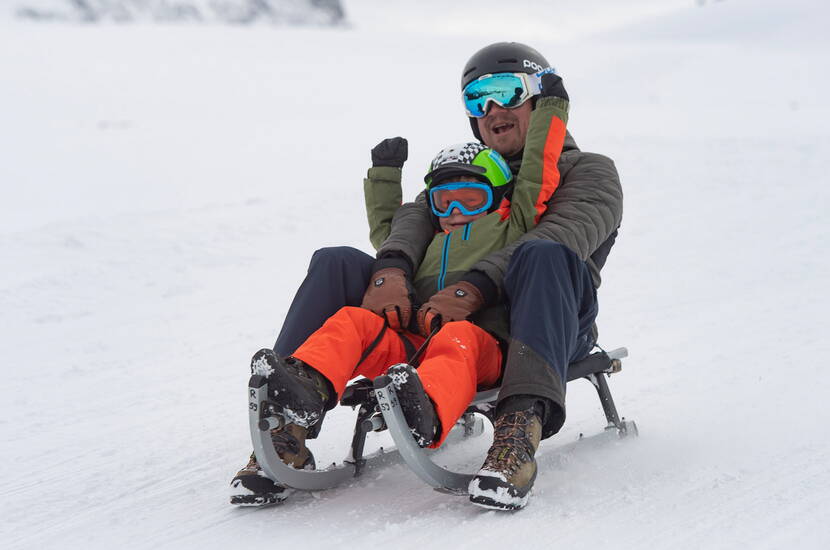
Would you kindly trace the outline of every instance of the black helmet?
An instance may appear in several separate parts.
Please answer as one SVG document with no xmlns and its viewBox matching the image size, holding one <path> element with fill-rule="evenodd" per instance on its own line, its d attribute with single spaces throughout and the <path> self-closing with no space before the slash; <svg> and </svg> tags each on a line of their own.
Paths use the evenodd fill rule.
<svg viewBox="0 0 830 550">
<path fill-rule="evenodd" d="M 510 72 L 514 73 L 521 72 L 529 74 L 536 73 L 550 67 L 546 59 L 536 50 L 526 45 L 515 42 L 500 42 L 486 46 L 474 54 L 467 62 L 462 72 L 461 85 L 462 89 L 472 81 L 486 74 Z"/>
<path fill-rule="evenodd" d="M 484 47 L 471 56 L 463 69 L 461 79 L 461 86 L 462 90 L 472 81 L 486 74 L 510 72 L 512 73 L 521 72 L 533 74 L 550 67 L 548 61 L 536 50 L 526 45 L 516 42 L 499 42 Z M 477 119 L 470 117 L 469 120 L 473 134 L 478 140 L 483 141 L 478 128 Z"/>
</svg>

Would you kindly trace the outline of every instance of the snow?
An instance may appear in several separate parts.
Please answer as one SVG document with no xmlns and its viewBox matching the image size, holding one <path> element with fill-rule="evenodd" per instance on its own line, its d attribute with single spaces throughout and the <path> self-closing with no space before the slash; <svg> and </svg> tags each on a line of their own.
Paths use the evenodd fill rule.
<svg viewBox="0 0 830 550">
<path fill-rule="evenodd" d="M 263 376 L 268 376 L 274 372 L 274 369 L 267 360 L 266 356 L 261 356 L 252 358 L 251 364 L 251 368 L 252 374 Z"/>
<path fill-rule="evenodd" d="M 120 24 L 142 22 L 177 23 L 219 23 L 241 25 L 262 23 L 290 25 L 329 25 L 342 23 L 342 9 L 338 0 L 5 0 L 16 17 L 38 21 L 85 23 L 107 22 Z"/>
<path fill-rule="evenodd" d="M 827 503 L 830 492 L 830 424 L 826 287 L 830 277 L 828 175 L 830 167 L 828 40 L 822 30 L 830 9 L 819 1 L 726 0 L 721 2 L 658 1 L 517 2 L 506 27 L 501 3 L 481 0 L 474 10 L 431 1 L 411 5 L 369 0 L 344 3 L 350 27 L 323 29 L 44 24 L 0 18 L 0 198 L 0 463 L 0 539 L 4 548 L 233 548 L 251 545 L 354 548 L 367 546 L 485 548 L 548 545 L 564 548 L 828 548 Z M 573 101 L 569 127 L 582 148 L 614 157 L 623 179 L 626 210 L 620 236 L 602 276 L 600 327 L 604 347 L 627 346 L 632 354 L 609 382 L 620 412 L 640 426 L 639 439 L 615 442 L 602 433 L 604 419 L 590 383 L 571 383 L 567 426 L 538 450 L 540 474 L 526 510 L 500 514 L 430 490 L 400 463 L 371 473 L 344 488 L 293 497 L 285 505 L 256 511 L 227 505 L 227 484 L 250 454 L 245 393 L 251 354 L 272 342 L 314 248 L 345 244 L 370 251 L 361 187 L 371 147 L 386 136 L 403 135 L 411 141 L 403 191 L 413 197 L 430 160 L 441 147 L 470 139 L 456 87 L 461 66 L 475 49 L 502 38 L 530 42 L 559 68 Z M 346 454 L 354 413 L 344 409 L 327 416 L 325 433 L 312 446 L 319 464 L 339 460 Z M 489 442 L 485 436 L 438 454 L 436 459 L 461 471 L 478 469 Z M 379 435 L 367 451 L 390 442 Z"/>
</svg>

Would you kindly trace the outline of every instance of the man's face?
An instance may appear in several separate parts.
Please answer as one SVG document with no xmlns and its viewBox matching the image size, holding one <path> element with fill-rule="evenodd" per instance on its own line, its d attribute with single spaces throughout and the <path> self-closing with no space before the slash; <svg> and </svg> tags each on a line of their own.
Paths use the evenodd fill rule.
<svg viewBox="0 0 830 550">
<path fill-rule="evenodd" d="M 477 120 L 478 128 L 484 144 L 505 156 L 511 156 L 521 151 L 524 146 L 532 112 L 533 106 L 532 100 L 528 100 L 518 107 L 511 109 L 507 109 L 492 102 L 487 115 Z"/>
</svg>

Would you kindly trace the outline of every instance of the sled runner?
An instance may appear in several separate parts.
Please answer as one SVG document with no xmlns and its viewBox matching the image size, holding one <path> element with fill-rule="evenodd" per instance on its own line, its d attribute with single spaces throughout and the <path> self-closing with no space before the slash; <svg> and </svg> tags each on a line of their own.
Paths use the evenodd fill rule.
<svg viewBox="0 0 830 550">
<path fill-rule="evenodd" d="M 347 387 L 339 404 L 359 409 L 349 454 L 342 463 L 318 470 L 299 470 L 285 464 L 279 457 L 272 444 L 269 432 L 285 421 L 269 402 L 266 377 L 254 375 L 250 378 L 248 391 L 250 432 L 257 460 L 264 473 L 273 480 L 292 488 L 311 491 L 331 488 L 359 475 L 368 468 L 387 462 L 399 455 L 420 478 L 437 490 L 454 494 L 466 494 L 468 485 L 474 474 L 455 473 L 436 464 L 429 457 L 435 451 L 420 448 L 412 436 L 399 405 L 392 380 L 384 374 L 374 380 L 360 379 Z M 608 386 L 606 377 L 621 370 L 621 360 L 629 355 L 625 347 L 607 352 L 599 350 L 582 360 L 569 365 L 568 382 L 584 377 L 591 382 L 597 391 L 607 422 L 606 430 L 616 432 L 619 437 L 638 434 L 636 424 L 619 416 Z M 492 422 L 498 392 L 498 388 L 477 394 L 465 413 L 459 420 L 444 444 L 483 433 L 483 416 Z M 389 450 L 381 449 L 368 456 L 364 456 L 364 447 L 367 434 L 372 431 L 379 432 L 388 429 L 397 447 Z"/>
</svg>

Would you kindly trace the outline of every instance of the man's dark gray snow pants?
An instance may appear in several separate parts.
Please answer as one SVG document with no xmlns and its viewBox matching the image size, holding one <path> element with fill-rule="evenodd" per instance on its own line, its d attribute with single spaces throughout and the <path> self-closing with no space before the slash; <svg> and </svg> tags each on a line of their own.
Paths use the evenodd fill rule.
<svg viewBox="0 0 830 550">
<path fill-rule="evenodd" d="M 508 346 L 499 402 L 511 396 L 529 396 L 546 399 L 548 411 L 542 437 L 548 437 L 560 430 L 565 418 L 565 386 L 568 364 L 586 357 L 594 345 L 592 328 L 598 311 L 596 294 L 587 265 L 564 245 L 548 241 L 536 240 L 521 244 L 512 255 L 504 281 L 504 292 L 509 304 L 511 338 Z M 354 248 L 335 247 L 317 250 L 311 260 L 307 276 L 296 294 L 274 348 L 277 354 L 287 357 L 342 306 L 359 306 L 371 276 L 374 258 Z"/>
</svg>

